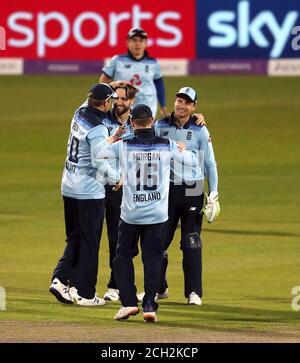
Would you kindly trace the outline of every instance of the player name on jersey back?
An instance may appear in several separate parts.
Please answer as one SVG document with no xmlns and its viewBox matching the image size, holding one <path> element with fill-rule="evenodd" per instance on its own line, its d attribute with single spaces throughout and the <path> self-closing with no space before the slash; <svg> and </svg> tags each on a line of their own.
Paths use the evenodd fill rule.
<svg viewBox="0 0 300 363">
<path fill-rule="evenodd" d="M 121 212 L 121 217 L 126 223 L 139 224 L 152 224 L 165 222 L 168 218 L 168 198 L 170 171 L 170 163 L 171 155 L 169 143 L 162 144 L 144 145 L 124 145 L 123 162 L 123 169 L 124 189 Z"/>
<path fill-rule="evenodd" d="M 140 161 L 150 161 L 155 160 L 153 161 L 160 160 L 161 160 L 161 156 L 159 152 L 155 152 L 149 153 L 151 152 L 145 153 L 137 153 L 133 152 L 133 156 L 132 154 L 133 160 Z"/>
</svg>

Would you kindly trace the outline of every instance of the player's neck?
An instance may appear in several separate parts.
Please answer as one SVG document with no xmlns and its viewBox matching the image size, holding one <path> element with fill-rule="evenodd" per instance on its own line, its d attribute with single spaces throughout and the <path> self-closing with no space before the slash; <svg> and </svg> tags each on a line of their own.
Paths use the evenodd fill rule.
<svg viewBox="0 0 300 363">
<path fill-rule="evenodd" d="M 129 51 L 129 53 L 131 56 L 132 57 L 136 60 L 139 60 L 143 58 L 145 54 L 144 50 L 142 53 L 134 53 L 131 51 Z"/>
<path fill-rule="evenodd" d="M 140 60 L 142 57 L 143 59 L 144 53 L 141 54 L 134 54 L 133 56 L 136 60 Z"/>
<path fill-rule="evenodd" d="M 129 112 L 127 112 L 121 115 L 117 115 L 117 118 L 119 122 L 123 125 L 126 125 L 127 122 L 129 117 Z"/>
<path fill-rule="evenodd" d="M 105 113 L 108 111 L 107 107 L 101 106 L 91 106 L 96 109 L 97 109 L 97 110 L 102 112 Z"/>
</svg>

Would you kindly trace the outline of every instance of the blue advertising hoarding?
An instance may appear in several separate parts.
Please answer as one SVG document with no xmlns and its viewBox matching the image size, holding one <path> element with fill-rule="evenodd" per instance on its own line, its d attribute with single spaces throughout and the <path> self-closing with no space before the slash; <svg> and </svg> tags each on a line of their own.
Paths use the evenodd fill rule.
<svg viewBox="0 0 300 363">
<path fill-rule="evenodd" d="M 196 18 L 197 34 L 197 58 L 207 59 L 242 58 L 262 59 L 293 58 L 300 56 L 299 52 L 295 51 L 292 46 L 293 38 L 292 30 L 295 26 L 300 25 L 300 0 L 285 0 L 281 1 L 267 0 L 197 0 L 197 14 Z"/>
</svg>

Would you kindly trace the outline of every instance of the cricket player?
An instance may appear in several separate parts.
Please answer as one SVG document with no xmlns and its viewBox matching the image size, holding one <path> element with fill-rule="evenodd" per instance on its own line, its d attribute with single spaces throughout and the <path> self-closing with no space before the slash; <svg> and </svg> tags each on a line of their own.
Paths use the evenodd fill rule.
<svg viewBox="0 0 300 363">
<path fill-rule="evenodd" d="M 202 222 L 202 211 L 204 203 L 204 179 L 207 178 L 209 191 L 207 202 L 204 212 L 210 223 L 219 214 L 218 189 L 218 173 L 210 134 L 206 126 L 196 126 L 192 113 L 194 112 L 197 104 L 197 93 L 192 87 L 183 87 L 178 91 L 174 105 L 174 111 L 170 116 L 155 122 L 155 134 L 161 137 L 183 142 L 188 150 L 198 150 L 200 158 L 198 164 L 191 169 L 179 164 L 174 163 L 171 170 L 171 180 L 169 198 L 169 228 L 165 246 L 166 252 L 173 239 L 179 220 L 181 221 L 181 236 L 180 247 L 183 254 L 184 292 L 189 304 L 202 305 L 202 241 L 200 237 Z M 166 279 L 162 279 L 162 283 L 158 292 L 164 297 L 168 297 L 168 287 Z M 168 261 L 165 253 L 164 265 L 166 270 Z M 204 168 L 199 164 L 203 163 Z"/>
<path fill-rule="evenodd" d="M 107 112 L 110 108 L 112 98 L 115 94 L 109 85 L 101 83 L 93 86 L 89 91 L 87 102 L 76 110 L 71 123 L 65 166 L 62 178 L 61 188 L 64 204 L 66 234 L 67 238 L 65 250 L 53 273 L 50 291 L 60 302 L 71 304 L 75 302 L 82 306 L 102 306 L 106 301 L 98 297 L 96 293 L 96 288 L 98 268 L 98 255 L 105 209 L 105 187 L 97 178 L 97 170 L 94 165 L 91 149 L 94 143 L 98 143 L 104 140 L 109 136 L 107 127 L 103 124 L 107 118 Z M 99 170 L 106 167 L 107 161 L 96 164 Z"/>
<path fill-rule="evenodd" d="M 107 227 L 107 232 L 109 244 L 109 259 L 111 271 L 110 279 L 107 285 L 107 290 L 104 295 L 104 299 L 107 301 L 115 301 L 119 300 L 119 291 L 115 279 L 113 271 L 113 260 L 115 255 L 118 237 L 118 227 L 120 219 L 120 210 L 122 198 L 122 187 L 115 191 L 114 184 L 109 184 L 110 178 L 107 178 L 105 185 L 105 216 Z M 138 91 L 139 90 L 126 80 L 121 81 L 115 81 L 110 84 L 116 95 L 113 101 L 113 106 L 112 110 L 108 112 L 108 118 L 103 122 L 108 129 L 109 137 L 113 135 L 119 127 L 124 127 L 124 133 L 119 135 L 121 139 L 130 139 L 134 137 L 133 128 L 130 119 L 130 115 L 131 109 L 135 101 L 135 97 Z M 112 165 L 112 170 L 118 175 L 120 175 L 119 167 L 119 160 L 111 160 Z"/>
<path fill-rule="evenodd" d="M 165 93 L 165 87 L 159 64 L 157 59 L 150 57 L 146 49 L 148 36 L 144 29 L 140 28 L 133 28 L 128 32 L 127 39 L 127 44 L 128 50 L 127 54 L 115 55 L 111 60 L 108 65 L 103 68 L 100 78 L 100 82 L 110 83 L 113 80 L 126 80 L 131 82 L 134 86 L 138 88 L 140 92 L 136 96 L 136 100 L 135 104 L 145 104 L 150 107 L 155 118 L 157 111 L 157 100 L 159 101 L 162 115 L 167 116 Z"/>
<path fill-rule="evenodd" d="M 163 255 L 168 224 L 168 199 L 170 176 L 170 157 L 182 159 L 182 155 L 177 144 L 173 141 L 155 136 L 153 127 L 153 119 L 151 109 L 146 105 L 141 104 L 134 107 L 132 111 L 132 122 L 135 131 L 133 139 L 118 141 L 107 148 L 107 153 L 103 153 L 103 145 L 93 150 L 95 160 L 101 160 L 106 157 L 119 158 L 121 163 L 123 186 L 123 196 L 121 208 L 121 218 L 119 228 L 119 235 L 116 255 L 113 263 L 115 276 L 120 295 L 122 306 L 115 316 L 116 321 L 127 319 L 131 316 L 138 314 L 139 310 L 137 303 L 136 288 L 134 282 L 134 266 L 132 260 L 135 255 L 139 237 L 141 242 L 142 258 L 144 266 L 144 283 L 145 293 L 142 305 L 145 322 L 157 322 L 156 312 L 159 306 L 155 301 L 155 296 L 158 290 L 161 278 Z M 192 164 L 193 155 L 188 155 L 188 162 Z"/>
</svg>

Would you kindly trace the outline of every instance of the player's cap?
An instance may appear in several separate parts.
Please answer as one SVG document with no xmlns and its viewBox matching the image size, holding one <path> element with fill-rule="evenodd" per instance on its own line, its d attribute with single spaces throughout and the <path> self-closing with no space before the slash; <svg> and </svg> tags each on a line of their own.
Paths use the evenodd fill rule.
<svg viewBox="0 0 300 363">
<path fill-rule="evenodd" d="M 148 35 L 144 29 L 140 28 L 133 28 L 128 32 L 127 37 L 128 39 L 133 37 L 136 36 L 140 37 L 144 39 L 147 39 L 148 37 Z"/>
<path fill-rule="evenodd" d="M 117 95 L 109 85 L 105 83 L 99 83 L 94 85 L 93 85 L 89 93 L 89 97 L 93 98 L 97 100 L 107 100 L 112 97 L 114 98 L 118 96 Z"/>
<path fill-rule="evenodd" d="M 146 119 L 151 117 L 152 119 L 152 112 L 150 108 L 146 105 L 142 104 L 138 104 L 132 109 L 131 114 L 131 118 L 132 120 L 137 119 Z"/>
<path fill-rule="evenodd" d="M 192 102 L 196 102 L 197 100 L 197 94 L 195 90 L 193 88 L 189 87 L 184 87 L 180 89 L 176 95 L 176 97 L 185 96 L 189 98 Z"/>
</svg>

